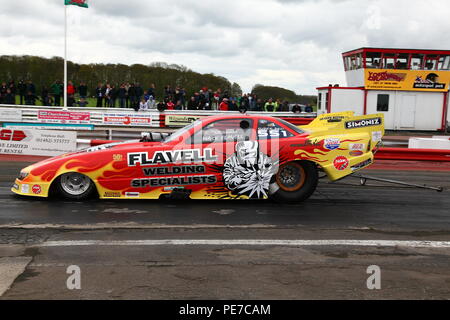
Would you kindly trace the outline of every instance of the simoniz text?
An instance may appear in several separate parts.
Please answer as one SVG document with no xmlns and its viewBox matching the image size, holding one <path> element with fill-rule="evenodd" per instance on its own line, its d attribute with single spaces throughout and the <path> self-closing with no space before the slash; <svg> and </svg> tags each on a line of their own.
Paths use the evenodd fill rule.
<svg viewBox="0 0 450 320">
<path fill-rule="evenodd" d="M 219 158 L 215 155 L 213 155 L 213 149 L 204 149 L 202 153 L 201 149 L 192 149 L 188 150 L 162 151 L 158 151 L 154 153 L 152 158 L 150 159 L 148 152 L 132 153 L 127 154 L 128 166 L 131 167 L 135 166 L 139 164 L 142 166 L 175 163 L 191 163 L 212 162 L 216 162 Z"/>
<path fill-rule="evenodd" d="M 353 121 L 346 122 L 346 128 L 349 129 L 359 128 L 373 126 L 377 126 L 382 124 L 382 119 L 380 118 L 375 118 L 371 119 L 368 119 Z"/>
</svg>

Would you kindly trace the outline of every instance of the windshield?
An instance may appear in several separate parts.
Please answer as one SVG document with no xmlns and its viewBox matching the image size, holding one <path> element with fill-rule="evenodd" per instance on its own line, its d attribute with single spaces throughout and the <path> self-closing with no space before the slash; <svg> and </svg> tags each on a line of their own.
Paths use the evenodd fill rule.
<svg viewBox="0 0 450 320">
<path fill-rule="evenodd" d="M 299 134 L 303 134 L 305 132 L 298 127 L 289 122 L 282 119 L 278 119 L 278 121 L 288 127 L 293 130 L 297 133 Z"/>
<path fill-rule="evenodd" d="M 168 137 L 164 140 L 164 143 L 166 143 L 177 140 L 179 137 L 183 135 L 183 134 L 196 126 L 201 123 L 201 120 L 196 120 L 196 121 L 190 124 L 189 125 L 178 130 L 174 133 Z"/>
</svg>

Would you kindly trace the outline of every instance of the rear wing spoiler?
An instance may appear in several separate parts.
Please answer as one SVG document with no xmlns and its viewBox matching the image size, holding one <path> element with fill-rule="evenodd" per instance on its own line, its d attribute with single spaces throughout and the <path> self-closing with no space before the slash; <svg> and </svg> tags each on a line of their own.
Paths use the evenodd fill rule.
<svg viewBox="0 0 450 320">
<path fill-rule="evenodd" d="M 301 126 L 301 129 L 308 131 L 314 135 L 333 134 L 339 135 L 344 134 L 364 133 L 368 133 L 372 142 L 376 145 L 381 140 L 385 133 L 384 118 L 384 113 L 361 116 L 355 116 L 353 112 L 342 112 L 340 113 L 322 114 L 307 126 Z"/>
<path fill-rule="evenodd" d="M 320 115 L 313 121 L 308 125 L 307 126 L 303 126 L 303 128 L 317 127 L 330 126 L 334 126 L 335 124 L 340 122 L 351 118 L 354 117 L 354 112 L 349 111 L 349 112 L 334 113 L 326 114 L 322 114 Z"/>
</svg>

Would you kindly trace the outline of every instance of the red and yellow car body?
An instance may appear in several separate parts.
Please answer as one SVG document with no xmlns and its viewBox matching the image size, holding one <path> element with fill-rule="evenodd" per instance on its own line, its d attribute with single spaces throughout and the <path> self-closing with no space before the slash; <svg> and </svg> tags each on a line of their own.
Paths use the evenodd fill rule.
<svg viewBox="0 0 450 320">
<path fill-rule="evenodd" d="M 100 146 L 48 159 L 30 166 L 22 170 L 12 189 L 14 193 L 25 196 L 48 197 L 53 191 L 55 183 L 62 175 L 75 172 L 89 178 L 101 199 L 156 199 L 179 192 L 186 194 L 191 199 L 266 199 L 278 190 L 275 177 L 280 167 L 288 163 L 307 162 L 324 171 L 331 181 L 336 181 L 372 164 L 374 160 L 374 151 L 384 135 L 384 114 L 354 116 L 352 112 L 322 115 L 306 126 L 296 127 L 280 119 L 261 115 L 223 115 L 204 118 L 176 132 L 165 141 L 157 142 L 127 142 Z"/>
</svg>

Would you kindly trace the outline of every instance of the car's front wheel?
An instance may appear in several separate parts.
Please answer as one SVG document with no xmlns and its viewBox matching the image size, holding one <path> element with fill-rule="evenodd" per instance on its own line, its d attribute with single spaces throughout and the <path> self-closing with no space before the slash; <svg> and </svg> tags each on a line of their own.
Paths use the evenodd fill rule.
<svg viewBox="0 0 450 320">
<path fill-rule="evenodd" d="M 281 165 L 277 173 L 274 177 L 271 187 L 271 198 L 276 201 L 288 203 L 305 201 L 314 193 L 318 183 L 318 172 L 316 164 L 308 161 L 294 161 L 296 162 L 291 162 Z"/>
<path fill-rule="evenodd" d="M 75 172 L 71 172 L 62 175 L 57 178 L 55 187 L 59 194 L 63 197 L 69 199 L 78 200 L 82 200 L 87 199 L 93 196 L 96 189 L 94 184 L 90 178 L 80 173 Z"/>
</svg>

